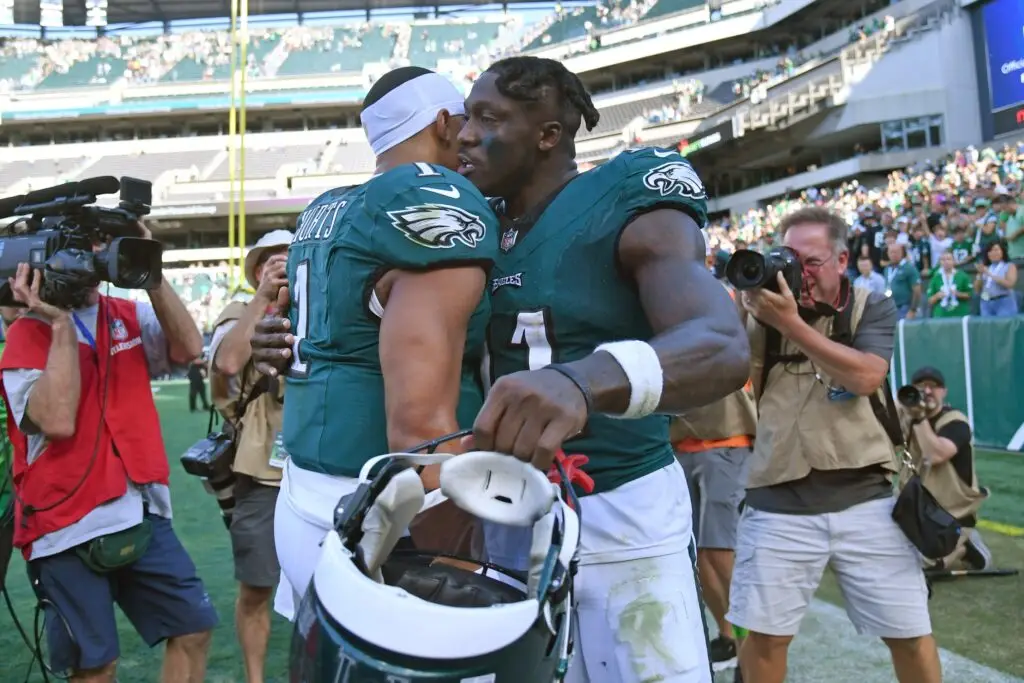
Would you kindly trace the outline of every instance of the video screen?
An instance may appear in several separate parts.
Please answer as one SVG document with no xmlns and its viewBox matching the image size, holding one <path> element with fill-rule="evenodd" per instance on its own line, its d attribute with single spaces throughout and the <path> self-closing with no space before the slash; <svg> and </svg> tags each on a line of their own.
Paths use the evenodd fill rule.
<svg viewBox="0 0 1024 683">
<path fill-rule="evenodd" d="M 982 8 L 986 39 L 986 44 L 993 111 L 1024 102 L 1024 0 L 992 0 Z"/>
</svg>

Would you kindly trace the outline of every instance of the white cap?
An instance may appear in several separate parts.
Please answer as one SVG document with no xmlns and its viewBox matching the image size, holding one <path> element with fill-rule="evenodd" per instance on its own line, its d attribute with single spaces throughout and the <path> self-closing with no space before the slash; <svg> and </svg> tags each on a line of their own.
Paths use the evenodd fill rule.
<svg viewBox="0 0 1024 683">
<path fill-rule="evenodd" d="M 284 229 L 277 229 L 262 236 L 246 255 L 243 270 L 247 281 L 254 289 L 259 287 L 259 282 L 255 276 L 255 270 L 265 250 L 289 246 L 293 237 L 293 233 Z"/>
</svg>

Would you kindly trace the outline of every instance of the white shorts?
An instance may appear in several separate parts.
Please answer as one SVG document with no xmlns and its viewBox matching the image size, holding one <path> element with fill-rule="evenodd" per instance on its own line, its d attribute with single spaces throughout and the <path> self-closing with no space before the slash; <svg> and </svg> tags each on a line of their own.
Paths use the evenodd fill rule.
<svg viewBox="0 0 1024 683">
<path fill-rule="evenodd" d="M 848 616 L 859 633 L 878 637 L 902 639 L 919 637 L 931 634 L 926 583 L 917 552 L 890 516 L 895 499 L 888 498 L 863 503 L 835 514 L 799 515 L 769 513 L 747 507 L 741 515 L 727 621 L 756 633 L 779 636 L 795 636 L 827 565 L 834 571 L 843 594 Z"/>
<path fill-rule="evenodd" d="M 275 512 L 274 527 L 275 544 L 281 569 L 281 575 L 273 610 L 290 620 L 294 619 L 294 613 L 311 580 L 320 557 L 322 541 L 333 527 L 335 510 L 341 497 L 356 491 L 358 479 L 331 476 L 304 470 L 296 466 L 289 460 L 285 466 Z"/>
<path fill-rule="evenodd" d="M 667 683 L 712 683 L 713 677 L 707 649 L 707 635 L 702 603 L 698 594 L 693 546 L 689 550 L 663 556 L 612 563 L 581 565 L 575 581 L 577 599 L 578 628 L 575 653 L 565 683 L 644 683 L 652 680 Z"/>
<path fill-rule="evenodd" d="M 667 683 L 713 683 L 707 644 L 707 633 L 697 580 L 692 529 L 692 514 L 685 474 L 677 462 L 610 491 L 581 499 L 580 569 L 574 583 L 578 600 L 576 651 L 565 683 L 642 683 L 649 680 Z"/>
</svg>

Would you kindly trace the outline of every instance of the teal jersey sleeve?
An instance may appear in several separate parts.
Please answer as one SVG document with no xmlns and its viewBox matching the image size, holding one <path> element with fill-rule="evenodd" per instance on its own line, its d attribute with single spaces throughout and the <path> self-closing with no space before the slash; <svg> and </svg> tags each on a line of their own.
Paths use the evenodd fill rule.
<svg viewBox="0 0 1024 683">
<path fill-rule="evenodd" d="M 701 179 L 687 160 L 674 150 L 648 147 L 623 152 L 614 161 L 623 164 L 619 198 L 617 202 L 619 210 L 625 213 L 627 220 L 638 214 L 661 208 L 675 208 L 689 214 L 701 229 L 707 224 L 706 191 Z"/>
<path fill-rule="evenodd" d="M 374 225 L 371 240 L 373 253 L 389 266 L 412 270 L 436 268 L 456 263 L 479 264 L 489 269 L 498 251 L 498 219 L 481 193 L 467 180 L 453 171 L 423 163 L 416 163 L 394 169 L 368 187 L 364 205 Z"/>
</svg>

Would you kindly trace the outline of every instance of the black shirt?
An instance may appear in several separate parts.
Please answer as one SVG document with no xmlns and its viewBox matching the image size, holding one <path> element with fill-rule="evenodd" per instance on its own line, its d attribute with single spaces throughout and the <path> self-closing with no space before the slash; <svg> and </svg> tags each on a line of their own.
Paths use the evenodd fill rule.
<svg viewBox="0 0 1024 683">
<path fill-rule="evenodd" d="M 957 446 L 957 452 L 950 461 L 961 480 L 968 486 L 973 485 L 973 449 L 971 443 L 972 436 L 971 429 L 968 423 L 960 420 L 954 420 L 936 431 L 937 436 L 951 440 Z M 951 411 L 951 407 L 945 406 L 936 417 L 929 420 L 933 428 L 940 417 Z"/>
</svg>

